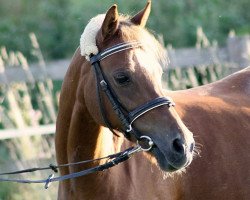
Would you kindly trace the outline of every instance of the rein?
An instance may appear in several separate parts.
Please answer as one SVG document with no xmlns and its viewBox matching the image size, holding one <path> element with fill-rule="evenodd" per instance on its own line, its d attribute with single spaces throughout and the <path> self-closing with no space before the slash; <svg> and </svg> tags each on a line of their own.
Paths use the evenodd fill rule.
<svg viewBox="0 0 250 200">
<path fill-rule="evenodd" d="M 93 162 L 105 159 L 110 160 L 104 164 L 91 168 L 81 171 L 61 176 L 55 177 L 53 173 L 46 179 L 36 180 L 18 179 L 14 179 L 0 178 L 0 182 L 34 183 L 44 183 L 47 190 L 51 182 L 61 181 L 75 178 L 96 172 L 103 171 L 129 159 L 132 155 L 141 151 L 150 151 L 154 144 L 151 138 L 147 136 L 139 134 L 132 125 L 134 121 L 146 113 L 158 107 L 166 105 L 169 107 L 174 106 L 174 104 L 170 98 L 164 97 L 158 97 L 144 104 L 139 106 L 133 110 L 129 111 L 122 105 L 120 100 L 110 86 L 101 68 L 100 61 L 116 53 L 130 49 L 138 48 L 142 46 L 141 43 L 134 41 L 135 42 L 121 43 L 106 49 L 96 55 L 92 55 L 90 59 L 91 64 L 93 67 L 95 72 L 97 83 L 97 94 L 102 117 L 104 122 L 109 129 L 115 134 L 116 134 L 106 116 L 101 93 L 100 89 L 105 93 L 110 102 L 115 113 L 121 122 L 124 128 L 123 132 L 126 138 L 130 139 L 132 134 L 137 141 L 137 146 L 128 148 L 124 151 L 104 157 L 92 160 L 89 160 L 59 165 L 51 165 L 48 167 L 37 168 L 33 168 L 17 171 L 5 173 L 0 173 L 0 176 L 7 175 L 19 174 L 38 171 L 45 170 L 53 170 L 54 172 L 58 172 L 58 169 L 71 166 L 78 165 L 86 163 Z M 124 111 L 127 113 L 126 115 Z"/>
<path fill-rule="evenodd" d="M 91 160 L 87 160 L 78 162 L 59 165 L 49 165 L 49 167 L 33 168 L 17 171 L 4 173 L 0 173 L 0 176 L 6 175 L 10 175 L 28 173 L 37 171 L 48 170 L 52 170 L 57 173 L 60 168 L 78 165 L 92 162 L 99 161 L 105 159 L 111 160 L 104 164 L 91 168 L 77 172 L 68 174 L 62 176 L 54 177 L 54 174 L 48 175 L 50 176 L 46 179 L 37 180 L 19 179 L 14 179 L 0 178 L 0 182 L 10 182 L 23 183 L 27 184 L 36 183 L 45 184 L 45 189 L 49 189 L 50 183 L 55 182 L 71 179 L 87 175 L 95 172 L 102 171 L 106 170 L 123 162 L 127 160 L 134 154 L 143 151 L 148 151 L 152 148 L 153 144 L 152 140 L 148 137 L 147 136 L 143 136 L 142 135 L 141 140 L 146 140 L 144 141 L 148 142 L 148 146 L 144 147 L 138 142 L 137 141 L 137 146 L 133 147 L 131 147 L 121 152 L 114 154 L 109 155 L 104 157 Z"/>
</svg>

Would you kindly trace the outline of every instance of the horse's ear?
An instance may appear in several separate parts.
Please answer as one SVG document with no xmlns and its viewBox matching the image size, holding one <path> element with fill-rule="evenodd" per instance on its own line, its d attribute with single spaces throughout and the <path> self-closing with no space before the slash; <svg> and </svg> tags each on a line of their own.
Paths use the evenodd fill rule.
<svg viewBox="0 0 250 200">
<path fill-rule="evenodd" d="M 142 10 L 134 16 L 132 17 L 131 22 L 135 24 L 135 25 L 139 25 L 139 26 L 143 27 L 145 26 L 149 16 L 151 9 L 151 0 L 148 0 L 148 1 L 144 9 Z"/>
<path fill-rule="evenodd" d="M 119 18 L 117 7 L 117 5 L 115 4 L 111 7 L 110 7 L 106 14 L 104 21 L 102 25 L 102 35 L 104 40 L 108 38 L 114 34 L 117 30 L 119 22 L 118 18 Z"/>
</svg>

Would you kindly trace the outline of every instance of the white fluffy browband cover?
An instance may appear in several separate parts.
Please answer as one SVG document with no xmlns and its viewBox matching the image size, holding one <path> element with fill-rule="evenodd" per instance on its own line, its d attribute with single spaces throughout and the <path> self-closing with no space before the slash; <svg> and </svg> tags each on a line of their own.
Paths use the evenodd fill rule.
<svg viewBox="0 0 250 200">
<path fill-rule="evenodd" d="M 85 28 L 81 36 L 80 41 L 80 46 L 81 54 L 83 57 L 84 55 L 86 59 L 89 60 L 89 56 L 92 54 L 96 55 L 97 53 L 98 55 L 98 49 L 96 43 L 96 37 L 98 32 L 101 27 L 105 17 L 105 14 L 101 14 L 91 19 Z"/>
</svg>

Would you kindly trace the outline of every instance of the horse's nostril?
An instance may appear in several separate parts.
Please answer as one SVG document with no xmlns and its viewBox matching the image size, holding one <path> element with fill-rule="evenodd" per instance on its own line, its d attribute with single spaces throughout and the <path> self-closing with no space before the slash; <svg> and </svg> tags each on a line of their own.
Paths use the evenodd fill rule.
<svg viewBox="0 0 250 200">
<path fill-rule="evenodd" d="M 173 142 L 173 148 L 177 153 L 181 154 L 185 153 L 184 152 L 185 147 L 183 142 L 182 141 L 182 140 L 177 138 L 177 140 L 176 138 Z"/>
</svg>

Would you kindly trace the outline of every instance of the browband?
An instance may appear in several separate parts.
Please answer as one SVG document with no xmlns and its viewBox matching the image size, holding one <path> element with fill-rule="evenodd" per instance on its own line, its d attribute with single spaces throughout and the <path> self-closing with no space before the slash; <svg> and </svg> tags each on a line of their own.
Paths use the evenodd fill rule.
<svg viewBox="0 0 250 200">
<path fill-rule="evenodd" d="M 141 43 L 136 41 L 128 43 L 122 43 L 118 44 L 106 49 L 105 50 L 101 52 L 96 55 L 90 57 L 90 62 L 92 65 L 96 62 L 98 62 L 106 58 L 107 57 L 119 52 L 130 49 L 137 48 L 141 46 Z"/>
</svg>

